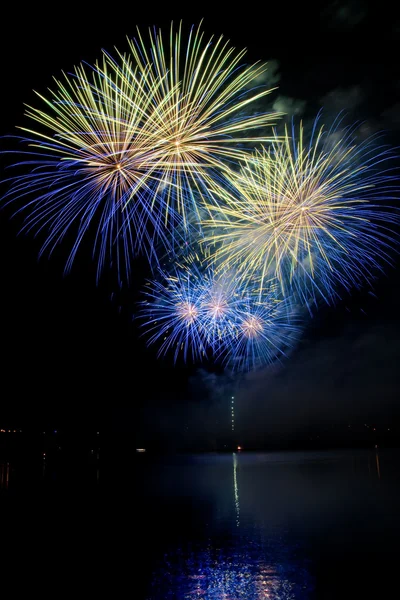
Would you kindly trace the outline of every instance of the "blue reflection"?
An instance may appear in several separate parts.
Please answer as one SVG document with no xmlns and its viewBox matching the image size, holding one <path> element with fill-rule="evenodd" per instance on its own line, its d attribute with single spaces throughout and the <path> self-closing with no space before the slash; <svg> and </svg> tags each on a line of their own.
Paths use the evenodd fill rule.
<svg viewBox="0 0 400 600">
<path fill-rule="evenodd" d="M 239 475 L 240 457 L 234 452 L 232 458 L 233 475 L 232 480 L 233 493 L 232 497 L 231 526 L 227 527 L 226 521 L 222 532 L 216 533 L 204 544 L 192 543 L 172 548 L 165 554 L 162 564 L 157 565 L 154 571 L 150 596 L 145 600 L 159 600 L 164 599 L 189 600 L 194 598 L 198 600 L 309 600 L 313 589 L 313 581 L 305 565 L 295 557 L 297 549 L 280 537 L 266 537 L 257 524 L 250 524 L 247 519 L 240 528 Z"/>
<path fill-rule="evenodd" d="M 194 598 L 201 600 L 235 600 L 239 599 L 252 600 L 302 600 L 309 599 L 313 588 L 311 579 L 306 569 L 282 555 L 282 549 L 278 548 L 275 560 L 270 556 L 263 543 L 256 542 L 253 538 L 244 538 L 233 540 L 223 548 L 216 548 L 215 541 L 204 549 L 200 549 L 188 553 L 188 548 L 180 548 L 165 557 L 164 568 L 158 569 L 153 581 L 152 592 L 149 600 L 173 598 L 184 600 Z"/>
</svg>

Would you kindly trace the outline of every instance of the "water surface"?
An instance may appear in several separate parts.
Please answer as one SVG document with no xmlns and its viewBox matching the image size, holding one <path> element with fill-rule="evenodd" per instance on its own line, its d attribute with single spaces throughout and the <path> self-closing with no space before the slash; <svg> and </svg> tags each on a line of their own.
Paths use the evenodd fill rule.
<svg viewBox="0 0 400 600">
<path fill-rule="evenodd" d="M 158 457 L 142 454 L 127 460 L 121 456 L 101 470 L 99 462 L 89 456 L 45 464 L 33 461 L 30 465 L 0 461 L 0 508 L 2 516 L 1 559 L 16 586 L 55 586 L 55 591 L 70 585 L 81 592 L 144 600 L 183 599 L 252 599 L 288 600 L 394 598 L 400 594 L 397 589 L 400 523 L 400 452 L 395 450 L 345 450 L 321 452 L 208 454 L 188 456 Z"/>
</svg>

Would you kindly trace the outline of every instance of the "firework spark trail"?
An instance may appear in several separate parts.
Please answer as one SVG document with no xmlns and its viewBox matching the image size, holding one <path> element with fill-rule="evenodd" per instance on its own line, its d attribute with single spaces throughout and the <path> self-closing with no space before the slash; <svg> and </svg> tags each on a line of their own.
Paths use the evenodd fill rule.
<svg viewBox="0 0 400 600">
<path fill-rule="evenodd" d="M 198 278 L 198 274 L 187 269 L 182 270 L 176 269 L 176 274 L 170 275 L 162 271 L 160 273 L 160 279 L 149 282 L 144 292 L 145 300 L 140 304 L 139 317 L 143 319 L 143 326 L 148 337 L 148 344 L 159 344 L 158 355 L 163 355 L 170 351 L 174 352 L 174 362 L 182 353 L 185 363 L 189 354 L 194 361 L 201 361 L 204 357 L 207 347 L 207 342 L 201 322 L 201 286 Z"/>
<path fill-rule="evenodd" d="M 299 321 L 289 300 L 278 298 L 279 287 L 276 282 L 265 283 L 261 302 L 259 298 L 259 283 L 253 293 L 239 285 L 234 273 L 216 275 L 210 268 L 204 269 L 196 256 L 190 256 L 185 265 L 175 268 L 173 276 L 161 272 L 162 279 L 149 282 L 145 292 L 145 301 L 141 303 L 139 314 L 149 344 L 159 344 L 158 356 L 173 352 L 175 362 L 181 355 L 185 362 L 189 355 L 195 362 L 210 357 L 236 371 L 246 371 L 274 361 L 284 356 L 286 350 L 294 345 L 299 329 Z"/>
<path fill-rule="evenodd" d="M 45 108 L 28 107 L 26 113 L 33 126 L 21 128 L 22 155 L 5 200 L 22 204 L 16 211 L 26 214 L 23 230 L 47 234 L 41 252 L 51 253 L 66 236 L 73 242 L 65 268 L 69 270 L 83 241 L 92 232 L 98 277 L 107 261 L 130 279 L 131 259 L 142 251 L 160 277 L 148 284 L 139 312 L 150 343 L 159 345 L 159 355 L 172 352 L 175 358 L 202 360 L 211 356 L 234 370 L 245 371 L 275 361 L 294 345 L 299 329 L 299 302 L 310 308 L 321 298 L 332 303 L 342 292 L 372 281 L 384 262 L 390 263 L 398 220 L 398 188 L 390 162 L 396 156 L 390 148 L 378 145 L 379 137 L 358 141 L 356 127 L 343 128 L 340 116 L 327 132 L 315 120 L 310 141 L 306 143 L 303 126 L 286 130 L 283 137 L 263 131 L 280 115 L 268 113 L 250 114 L 255 101 L 264 98 L 272 90 L 254 87 L 267 66 L 263 64 L 242 65 L 245 51 L 235 51 L 223 37 L 206 39 L 200 27 L 191 29 L 185 40 L 182 27 L 172 25 L 166 44 L 160 31 L 150 30 L 146 41 L 139 31 L 126 53 L 106 54 L 92 67 L 77 66 L 71 76 L 63 76 L 46 96 L 37 94 Z M 249 151 L 257 142 L 271 142 L 271 146 Z"/>
<path fill-rule="evenodd" d="M 222 362 L 234 371 L 249 371 L 282 359 L 298 340 L 300 329 L 300 319 L 289 297 L 282 299 L 279 295 L 279 285 L 275 282 L 270 281 L 265 283 L 261 296 L 257 285 L 251 294 L 248 289 L 242 291 L 242 302 L 236 307 L 233 334 L 226 339 L 226 351 Z"/>
<path fill-rule="evenodd" d="M 398 214 L 387 204 L 396 198 L 397 187 L 391 169 L 380 164 L 395 158 L 392 149 L 385 147 L 377 147 L 375 138 L 356 144 L 354 127 L 346 129 L 340 135 L 338 122 L 325 135 L 321 127 L 306 146 L 302 124 L 300 125 L 298 141 L 286 128 L 283 143 L 278 139 L 267 149 L 258 150 L 245 160 L 239 173 L 231 172 L 230 187 L 219 190 L 222 203 L 209 205 L 211 217 L 203 225 L 207 231 L 204 242 L 209 245 L 213 262 L 218 269 L 237 268 L 243 285 L 257 276 L 263 282 L 264 278 L 277 277 L 285 295 L 295 289 L 305 303 L 321 295 L 327 302 L 334 300 L 341 285 L 347 289 L 371 280 L 383 261 L 390 262 L 390 252 L 394 246 L 393 224 L 398 223 Z"/>
<path fill-rule="evenodd" d="M 246 155 L 245 144 L 269 141 L 272 137 L 259 134 L 249 135 L 248 132 L 273 125 L 280 114 L 267 112 L 249 116 L 245 114 L 248 105 L 270 93 L 271 89 L 253 90 L 251 86 L 267 68 L 267 64 L 240 65 L 246 51 L 236 52 L 223 37 L 206 39 L 199 26 L 196 30 L 192 27 L 186 44 L 182 40 L 182 24 L 175 30 L 171 23 L 169 45 L 164 43 L 161 31 L 149 31 L 149 44 L 145 42 L 139 30 L 136 39 L 129 41 L 131 55 L 140 72 L 145 72 L 150 88 L 154 88 L 153 103 L 154 108 L 147 120 L 145 126 L 156 143 L 157 152 L 149 156 L 145 167 L 159 174 L 160 182 L 156 196 L 161 191 L 166 208 L 165 219 L 166 225 L 172 211 L 178 212 L 186 222 L 190 211 L 195 212 L 200 223 L 199 202 L 209 198 L 209 189 L 219 185 L 220 173 L 225 171 L 229 163 L 236 163 Z M 110 57 L 109 66 L 119 75 L 120 63 L 126 68 L 126 56 L 118 52 L 118 62 Z"/>
<path fill-rule="evenodd" d="M 14 177 L 12 187 L 5 198 L 25 202 L 19 211 L 27 213 L 24 229 L 48 233 L 41 252 L 51 252 L 69 231 L 75 238 L 66 268 L 70 268 L 85 235 L 92 229 L 95 235 L 94 254 L 98 259 L 98 274 L 108 258 L 116 258 L 119 270 L 123 265 L 129 277 L 131 257 L 140 252 L 146 252 L 150 262 L 157 263 L 157 244 L 166 249 L 175 245 L 175 229 L 184 230 L 189 235 L 189 221 L 195 221 L 199 225 L 205 197 L 209 200 L 209 187 L 220 187 L 219 179 L 228 168 L 227 164 L 245 157 L 244 144 L 267 140 L 268 136 L 247 134 L 272 124 L 277 115 L 266 113 L 249 116 L 245 114 L 250 103 L 268 94 L 271 90 L 250 90 L 251 84 L 266 69 L 266 65 L 239 66 L 245 52 L 236 52 L 223 38 L 206 40 L 200 28 L 190 30 L 187 42 L 183 40 L 181 25 L 177 30 L 171 25 L 169 44 L 164 44 L 161 32 L 150 33 L 148 49 L 139 31 L 137 40 L 129 41 L 130 52 L 123 54 L 117 51 L 116 59 L 104 52 L 103 59 L 92 68 L 76 67 L 72 77 L 64 75 L 63 80 L 55 80 L 55 88 L 47 97 L 37 94 L 46 108 L 27 107 L 27 115 L 35 126 L 22 128 L 25 135 L 19 139 L 30 147 L 22 152 L 24 156 L 17 166 L 28 171 Z"/>
<path fill-rule="evenodd" d="M 22 139 L 32 148 L 24 152 L 26 159 L 17 165 L 30 168 L 30 173 L 17 176 L 8 195 L 14 199 L 25 200 L 26 204 L 20 211 L 30 210 L 23 229 L 50 230 L 41 252 L 52 252 L 69 230 L 75 228 L 75 240 L 66 268 L 71 266 L 83 237 L 92 224 L 96 225 L 94 253 L 99 252 L 99 273 L 116 239 L 122 237 L 122 249 L 125 254 L 125 266 L 129 268 L 129 258 L 135 249 L 144 246 L 151 257 L 155 230 L 166 245 L 168 240 L 160 226 L 161 215 L 151 206 L 151 175 L 142 168 L 143 160 L 153 150 L 154 144 L 147 132 L 141 127 L 141 122 L 149 107 L 151 95 L 145 82 L 131 70 L 128 90 L 124 71 L 116 81 L 107 72 L 104 60 L 101 73 L 99 65 L 88 75 L 82 67 L 75 68 L 75 77 L 56 82 L 57 92 L 52 92 L 50 101 L 41 96 L 50 112 L 28 107 L 27 115 L 46 130 L 46 134 L 22 128 L 30 136 Z M 133 84 L 135 89 L 135 102 L 126 103 L 127 96 L 132 94 Z M 135 200 L 124 210 L 131 196 L 135 194 Z"/>
</svg>

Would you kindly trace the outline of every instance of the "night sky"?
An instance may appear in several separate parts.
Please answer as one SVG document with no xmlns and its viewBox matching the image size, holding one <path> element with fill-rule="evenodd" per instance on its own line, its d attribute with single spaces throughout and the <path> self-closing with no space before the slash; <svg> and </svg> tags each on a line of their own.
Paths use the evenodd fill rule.
<svg viewBox="0 0 400 600">
<path fill-rule="evenodd" d="M 371 288 L 344 298 L 335 308 L 322 308 L 309 325 L 299 345 L 281 366 L 234 378 L 219 370 L 173 367 L 170 360 L 159 361 L 138 334 L 132 315 L 141 285 L 148 274 L 145 261 L 137 261 L 132 287 L 119 289 L 112 272 L 106 270 L 98 286 L 88 241 L 79 253 L 71 273 L 62 275 L 70 245 L 60 245 L 52 258 L 37 258 L 43 238 L 18 233 L 23 219 L 11 219 L 12 207 L 0 211 L 1 348 L 1 400 L 0 423 L 17 427 L 99 427 L 135 433 L 138 440 L 173 440 L 178 445 L 201 439 L 206 446 L 225 434 L 231 392 L 236 396 L 238 437 L 251 444 L 276 439 L 292 440 L 304 434 L 317 435 L 331 427 L 356 427 L 365 423 L 384 428 L 400 426 L 400 374 L 399 261 Z M 12 3 L 2 12 L 1 135 L 14 134 L 16 125 L 24 124 L 23 103 L 35 103 L 33 89 L 43 93 L 63 70 L 67 72 L 81 61 L 95 62 L 101 50 L 126 49 L 125 35 L 134 35 L 136 26 L 158 25 L 168 29 L 171 20 L 197 24 L 203 17 L 206 34 L 223 34 L 239 49 L 247 46 L 249 61 L 272 61 L 268 77 L 279 89 L 268 100 L 270 106 L 304 118 L 307 123 L 323 105 L 327 119 L 346 108 L 352 121 L 361 120 L 367 133 L 387 129 L 387 139 L 396 146 L 400 140 L 400 64 L 397 57 L 400 39 L 400 19 L 387 2 L 380 2 L 372 9 L 364 2 L 336 2 L 325 3 L 322 10 L 309 3 L 293 7 L 284 3 L 263 3 L 264 15 L 257 14 L 257 3 L 243 3 L 238 11 L 230 9 L 218 14 L 202 2 L 200 10 L 179 11 L 174 3 L 160 12 L 155 5 L 109 4 L 107 13 L 84 2 L 57 5 L 54 14 Z M 4 167 L 11 159 L 2 156 L 2 180 L 6 177 Z M 9 143 L 4 137 L 1 141 L 3 151 Z"/>
</svg>

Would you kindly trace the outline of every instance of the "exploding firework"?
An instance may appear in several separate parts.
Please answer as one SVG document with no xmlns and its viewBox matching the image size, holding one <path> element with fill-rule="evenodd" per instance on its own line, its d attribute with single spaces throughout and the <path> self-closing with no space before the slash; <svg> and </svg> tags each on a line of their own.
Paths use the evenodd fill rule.
<svg viewBox="0 0 400 600">
<path fill-rule="evenodd" d="M 186 259 L 186 264 L 176 268 L 173 277 L 162 272 L 162 281 L 149 282 L 145 292 L 146 299 L 141 304 L 139 314 L 150 345 L 155 343 L 159 345 L 158 355 L 162 355 L 172 351 L 176 362 L 181 354 L 185 361 L 189 357 L 196 362 L 210 357 L 234 370 L 246 371 L 273 362 L 283 356 L 296 340 L 299 324 L 289 300 L 278 298 L 279 288 L 276 282 L 265 282 L 261 297 L 258 282 L 253 291 L 240 285 L 234 273 L 215 274 L 211 267 L 206 269 L 191 256 Z"/>
<path fill-rule="evenodd" d="M 250 294 L 248 289 L 242 293 L 242 302 L 237 306 L 232 334 L 225 339 L 226 351 L 222 361 L 233 370 L 248 371 L 272 363 L 284 357 L 297 341 L 300 330 L 300 322 L 297 314 L 288 298 L 283 299 L 279 297 L 279 287 L 276 283 L 268 282 L 260 296 L 259 287 Z"/>
<path fill-rule="evenodd" d="M 73 239 L 73 247 L 67 263 L 67 269 L 71 266 L 82 240 L 90 229 L 94 235 L 94 254 L 98 257 L 99 273 L 107 259 L 129 270 L 130 259 L 140 251 L 146 252 L 150 261 L 157 264 L 157 248 L 160 243 L 164 249 L 174 245 L 177 230 L 188 233 L 190 221 L 199 222 L 200 206 L 210 186 L 218 186 L 228 163 L 245 157 L 245 143 L 268 139 L 247 133 L 273 123 L 271 114 L 245 115 L 247 105 L 269 93 L 269 89 L 251 90 L 251 85 L 265 69 L 265 65 L 239 66 L 245 52 L 235 52 L 223 38 L 205 40 L 199 28 L 190 32 L 187 42 L 182 41 L 181 27 L 175 32 L 171 25 L 170 42 L 165 46 L 160 32 L 151 34 L 148 49 L 139 32 L 137 40 L 130 41 L 130 52 L 112 57 L 105 53 L 93 69 L 76 68 L 73 75 L 55 81 L 55 88 L 48 98 L 39 95 L 45 109 L 28 108 L 27 115 L 33 122 L 32 128 L 23 128 L 22 142 L 29 144 L 18 166 L 22 174 L 15 177 L 7 197 L 25 203 L 20 210 L 26 212 L 25 230 L 46 231 L 47 237 L 42 250 L 51 252 L 68 233 Z"/>
<path fill-rule="evenodd" d="M 235 273 L 231 271 L 217 274 L 211 266 L 205 268 L 204 264 L 205 260 L 204 256 L 197 254 L 186 258 L 186 263 L 190 265 L 191 270 L 197 272 L 197 280 L 199 288 L 199 300 L 201 311 L 201 326 L 208 346 L 212 351 L 214 357 L 218 357 L 225 352 L 226 340 L 233 336 L 236 311 L 242 299 L 240 289 L 235 282 Z"/>
<path fill-rule="evenodd" d="M 29 107 L 26 114 L 40 127 L 38 131 L 24 128 L 29 149 L 24 151 L 26 159 L 18 165 L 28 167 L 30 172 L 15 177 L 8 197 L 26 201 L 22 209 L 29 212 L 24 225 L 25 230 L 49 230 L 42 250 L 51 252 L 69 231 L 73 231 L 75 240 L 66 267 L 71 266 L 82 239 L 91 226 L 95 228 L 94 252 L 98 255 L 100 271 L 107 255 L 120 261 L 120 251 L 124 253 L 126 267 L 133 251 L 147 241 L 146 248 L 151 256 L 155 232 L 160 233 L 160 214 L 153 210 L 151 197 L 149 193 L 151 176 L 142 167 L 143 160 L 152 150 L 152 142 L 141 127 L 143 116 L 150 110 L 151 96 L 146 81 L 130 69 L 129 76 L 123 71 L 110 77 L 105 59 L 100 70 L 99 66 L 88 75 L 82 67 L 75 68 L 75 77 L 56 82 L 57 88 L 49 100 L 41 97 L 46 104 L 48 112 Z M 128 202 L 134 195 L 136 201 Z"/>
<path fill-rule="evenodd" d="M 393 246 L 394 233 L 390 229 L 390 224 L 398 221 L 398 214 L 387 205 L 394 199 L 395 187 L 390 169 L 381 165 L 395 157 L 390 149 L 376 146 L 376 139 L 368 139 L 357 144 L 355 127 L 339 130 L 340 122 L 336 122 L 330 131 L 317 130 L 317 118 L 309 144 L 304 143 L 304 128 L 300 124 L 298 141 L 286 128 L 283 143 L 278 139 L 267 149 L 258 150 L 244 161 L 240 172 L 230 174 L 231 188 L 221 190 L 222 203 L 209 207 L 213 217 L 205 223 L 210 232 L 205 240 L 210 244 L 213 261 L 219 269 L 237 268 L 243 285 L 257 277 L 262 285 L 265 278 L 277 277 L 284 295 L 296 290 L 307 304 L 322 295 L 328 303 L 336 297 L 341 287 L 348 289 L 371 280 L 383 261 L 390 261 L 390 250 Z"/>
<path fill-rule="evenodd" d="M 248 153 L 245 144 L 271 140 L 271 135 L 260 134 L 261 130 L 272 125 L 279 113 L 266 113 L 246 115 L 247 106 L 273 91 L 262 86 L 257 90 L 253 89 L 256 81 L 267 68 L 267 64 L 240 65 L 246 50 L 238 52 L 222 37 L 205 40 L 200 27 L 191 29 L 186 44 L 182 40 L 182 25 L 175 31 L 172 23 L 168 43 L 164 44 L 161 31 L 149 33 L 149 45 L 145 42 L 139 32 L 137 39 L 129 40 L 131 54 L 140 72 L 144 72 L 154 88 L 154 110 L 146 125 L 152 138 L 157 140 L 157 153 L 150 157 L 146 164 L 149 169 L 159 174 L 165 205 L 169 209 L 174 208 L 186 220 L 188 210 L 198 214 L 197 198 L 209 198 L 209 192 L 219 181 L 220 173 L 225 171 L 227 164 L 241 160 Z M 119 53 L 119 62 L 111 61 L 118 74 L 121 63 L 125 68 L 125 57 Z M 259 134 L 250 135 L 255 129 Z"/>
<path fill-rule="evenodd" d="M 161 271 L 159 280 L 149 281 L 144 293 L 145 299 L 141 304 L 139 316 L 144 321 L 143 326 L 148 337 L 148 344 L 159 344 L 158 355 L 163 355 L 173 351 L 175 363 L 181 354 L 185 362 L 189 356 L 195 361 L 200 361 L 204 358 L 207 348 L 207 343 L 201 321 L 201 285 L 198 275 L 194 270 L 184 269 L 176 269 L 176 274 L 170 275 Z"/>
</svg>

